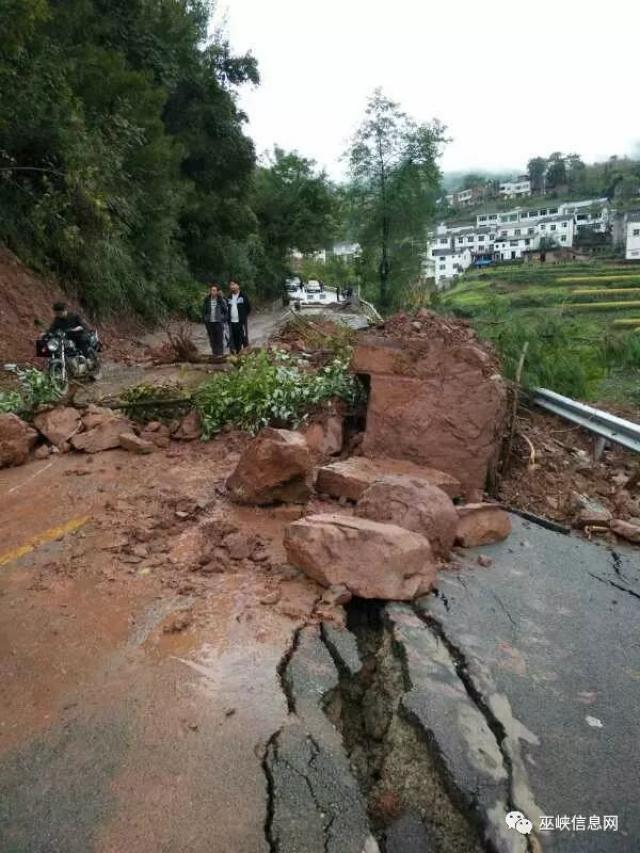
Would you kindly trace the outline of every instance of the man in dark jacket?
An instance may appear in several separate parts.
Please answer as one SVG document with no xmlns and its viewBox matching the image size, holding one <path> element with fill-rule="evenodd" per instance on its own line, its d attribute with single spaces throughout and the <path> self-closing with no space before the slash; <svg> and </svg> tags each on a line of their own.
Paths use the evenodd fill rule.
<svg viewBox="0 0 640 853">
<path fill-rule="evenodd" d="M 209 294 L 204 300 L 202 308 L 202 318 L 207 331 L 212 351 L 214 357 L 222 357 L 224 354 L 224 327 L 228 320 L 228 310 L 227 305 L 217 284 L 211 284 Z"/>
<path fill-rule="evenodd" d="M 66 304 L 62 302 L 53 304 L 54 319 L 48 330 L 51 333 L 62 331 L 74 342 L 82 354 L 87 355 L 89 348 L 89 335 L 90 327 L 79 315 L 68 311 Z"/>
<path fill-rule="evenodd" d="M 228 300 L 230 335 L 230 347 L 232 352 L 238 353 L 245 347 L 249 345 L 248 328 L 248 318 L 251 311 L 251 305 L 249 299 L 241 290 L 239 284 L 232 279 L 229 284 L 230 290 L 230 295 Z"/>
</svg>

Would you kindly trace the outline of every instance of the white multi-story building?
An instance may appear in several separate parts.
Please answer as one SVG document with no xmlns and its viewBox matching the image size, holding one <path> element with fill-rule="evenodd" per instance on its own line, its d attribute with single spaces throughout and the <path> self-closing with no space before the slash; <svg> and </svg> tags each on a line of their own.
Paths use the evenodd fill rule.
<svg viewBox="0 0 640 853">
<path fill-rule="evenodd" d="M 444 280 L 450 280 L 462 274 L 471 264 L 473 259 L 471 252 L 468 248 L 437 248 L 432 250 L 431 258 L 432 272 L 429 274 L 435 278 L 437 283 Z"/>
<path fill-rule="evenodd" d="M 452 226 L 441 224 L 429 235 L 424 270 L 425 277 L 434 277 L 438 287 L 443 287 L 447 279 L 454 278 L 475 262 L 490 261 L 507 261 L 521 259 L 526 252 L 538 250 L 543 243 L 568 248 L 573 246 L 579 229 L 586 226 L 598 230 L 606 230 L 611 214 L 606 198 L 565 203 L 531 209 L 518 208 L 508 211 L 488 212 L 476 215 L 474 222 Z"/>
<path fill-rule="evenodd" d="M 485 198 L 491 193 L 491 187 L 487 184 L 479 184 L 472 187 L 447 194 L 446 198 L 449 205 L 457 208 L 470 206 L 478 203 Z"/>
<path fill-rule="evenodd" d="M 532 192 L 531 182 L 528 176 L 524 175 L 512 180 L 501 182 L 499 186 L 499 196 L 506 199 L 521 198 L 531 196 Z"/>
<path fill-rule="evenodd" d="M 640 214 L 637 214 L 628 216 L 626 227 L 626 249 L 625 256 L 627 260 L 636 260 L 640 261 Z"/>
</svg>

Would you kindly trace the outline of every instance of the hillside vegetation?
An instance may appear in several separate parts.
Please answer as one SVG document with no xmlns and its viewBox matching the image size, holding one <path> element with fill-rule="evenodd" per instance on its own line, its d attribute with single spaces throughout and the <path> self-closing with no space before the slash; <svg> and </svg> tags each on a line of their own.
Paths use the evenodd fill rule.
<svg viewBox="0 0 640 853">
<path fill-rule="evenodd" d="M 592 263 L 538 267 L 520 266 L 496 268 L 467 274 L 449 291 L 441 297 L 441 308 L 471 319 L 481 334 L 494 342 L 501 354 L 507 375 L 514 377 L 524 343 L 529 342 L 523 377 L 525 385 L 546 387 L 568 395 L 585 399 L 610 399 L 617 402 L 640 402 L 640 272 L 630 267 Z"/>
<path fill-rule="evenodd" d="M 150 318 L 192 302 L 200 281 L 233 276 L 254 291 L 272 292 L 281 279 L 288 247 L 300 243 L 302 249 L 322 247 L 330 234 L 332 199 L 326 179 L 315 172 L 312 162 L 276 151 L 273 161 L 257 168 L 253 143 L 244 130 L 245 117 L 235 103 L 238 86 L 258 83 L 258 68 L 252 55 L 235 56 L 222 35 L 211 37 L 210 2 L 203 0 L 12 0 L 0 5 L 0 240 L 40 272 L 51 272 L 96 315 L 133 311 Z M 301 197 L 305 199 L 305 219 L 296 221 L 294 213 Z M 283 238 L 281 222 L 287 222 L 287 233 Z"/>
</svg>

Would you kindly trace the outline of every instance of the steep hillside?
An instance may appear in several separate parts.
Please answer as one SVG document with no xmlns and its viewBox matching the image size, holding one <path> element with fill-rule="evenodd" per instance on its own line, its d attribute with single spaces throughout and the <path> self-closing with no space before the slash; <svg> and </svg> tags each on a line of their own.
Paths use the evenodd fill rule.
<svg viewBox="0 0 640 853">
<path fill-rule="evenodd" d="M 57 300 L 62 300 L 75 307 L 74 303 L 54 282 L 46 280 L 38 276 L 27 267 L 10 251 L 0 245 L 0 363 L 31 361 L 35 354 L 34 340 L 50 322 L 52 317 L 51 305 Z"/>
<path fill-rule="evenodd" d="M 64 292 L 55 281 L 43 278 L 23 264 L 10 250 L 0 244 L 0 364 L 30 362 L 41 366 L 42 360 L 35 357 L 35 340 L 48 326 L 52 319 L 52 304 L 57 300 L 65 301 L 69 306 L 91 320 L 79 307 L 77 301 Z M 146 331 L 140 321 L 134 321 L 130 317 L 98 326 L 101 338 L 106 350 L 107 358 L 115 360 L 129 360 L 145 352 L 146 348 L 138 338 Z"/>
</svg>

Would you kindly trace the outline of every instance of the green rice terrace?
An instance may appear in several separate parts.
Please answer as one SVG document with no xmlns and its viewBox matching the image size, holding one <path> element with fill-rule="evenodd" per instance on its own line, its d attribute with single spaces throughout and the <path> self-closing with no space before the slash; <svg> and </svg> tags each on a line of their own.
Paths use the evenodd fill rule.
<svg viewBox="0 0 640 853">
<path fill-rule="evenodd" d="M 439 308 L 471 320 L 482 336 L 492 340 L 501 354 L 506 374 L 514 378 L 524 343 L 529 341 L 523 376 L 524 385 L 546 387 L 575 398 L 636 406 L 640 406 L 640 267 L 600 262 L 545 266 L 506 266 L 466 273 L 454 287 L 438 298 Z"/>
</svg>

